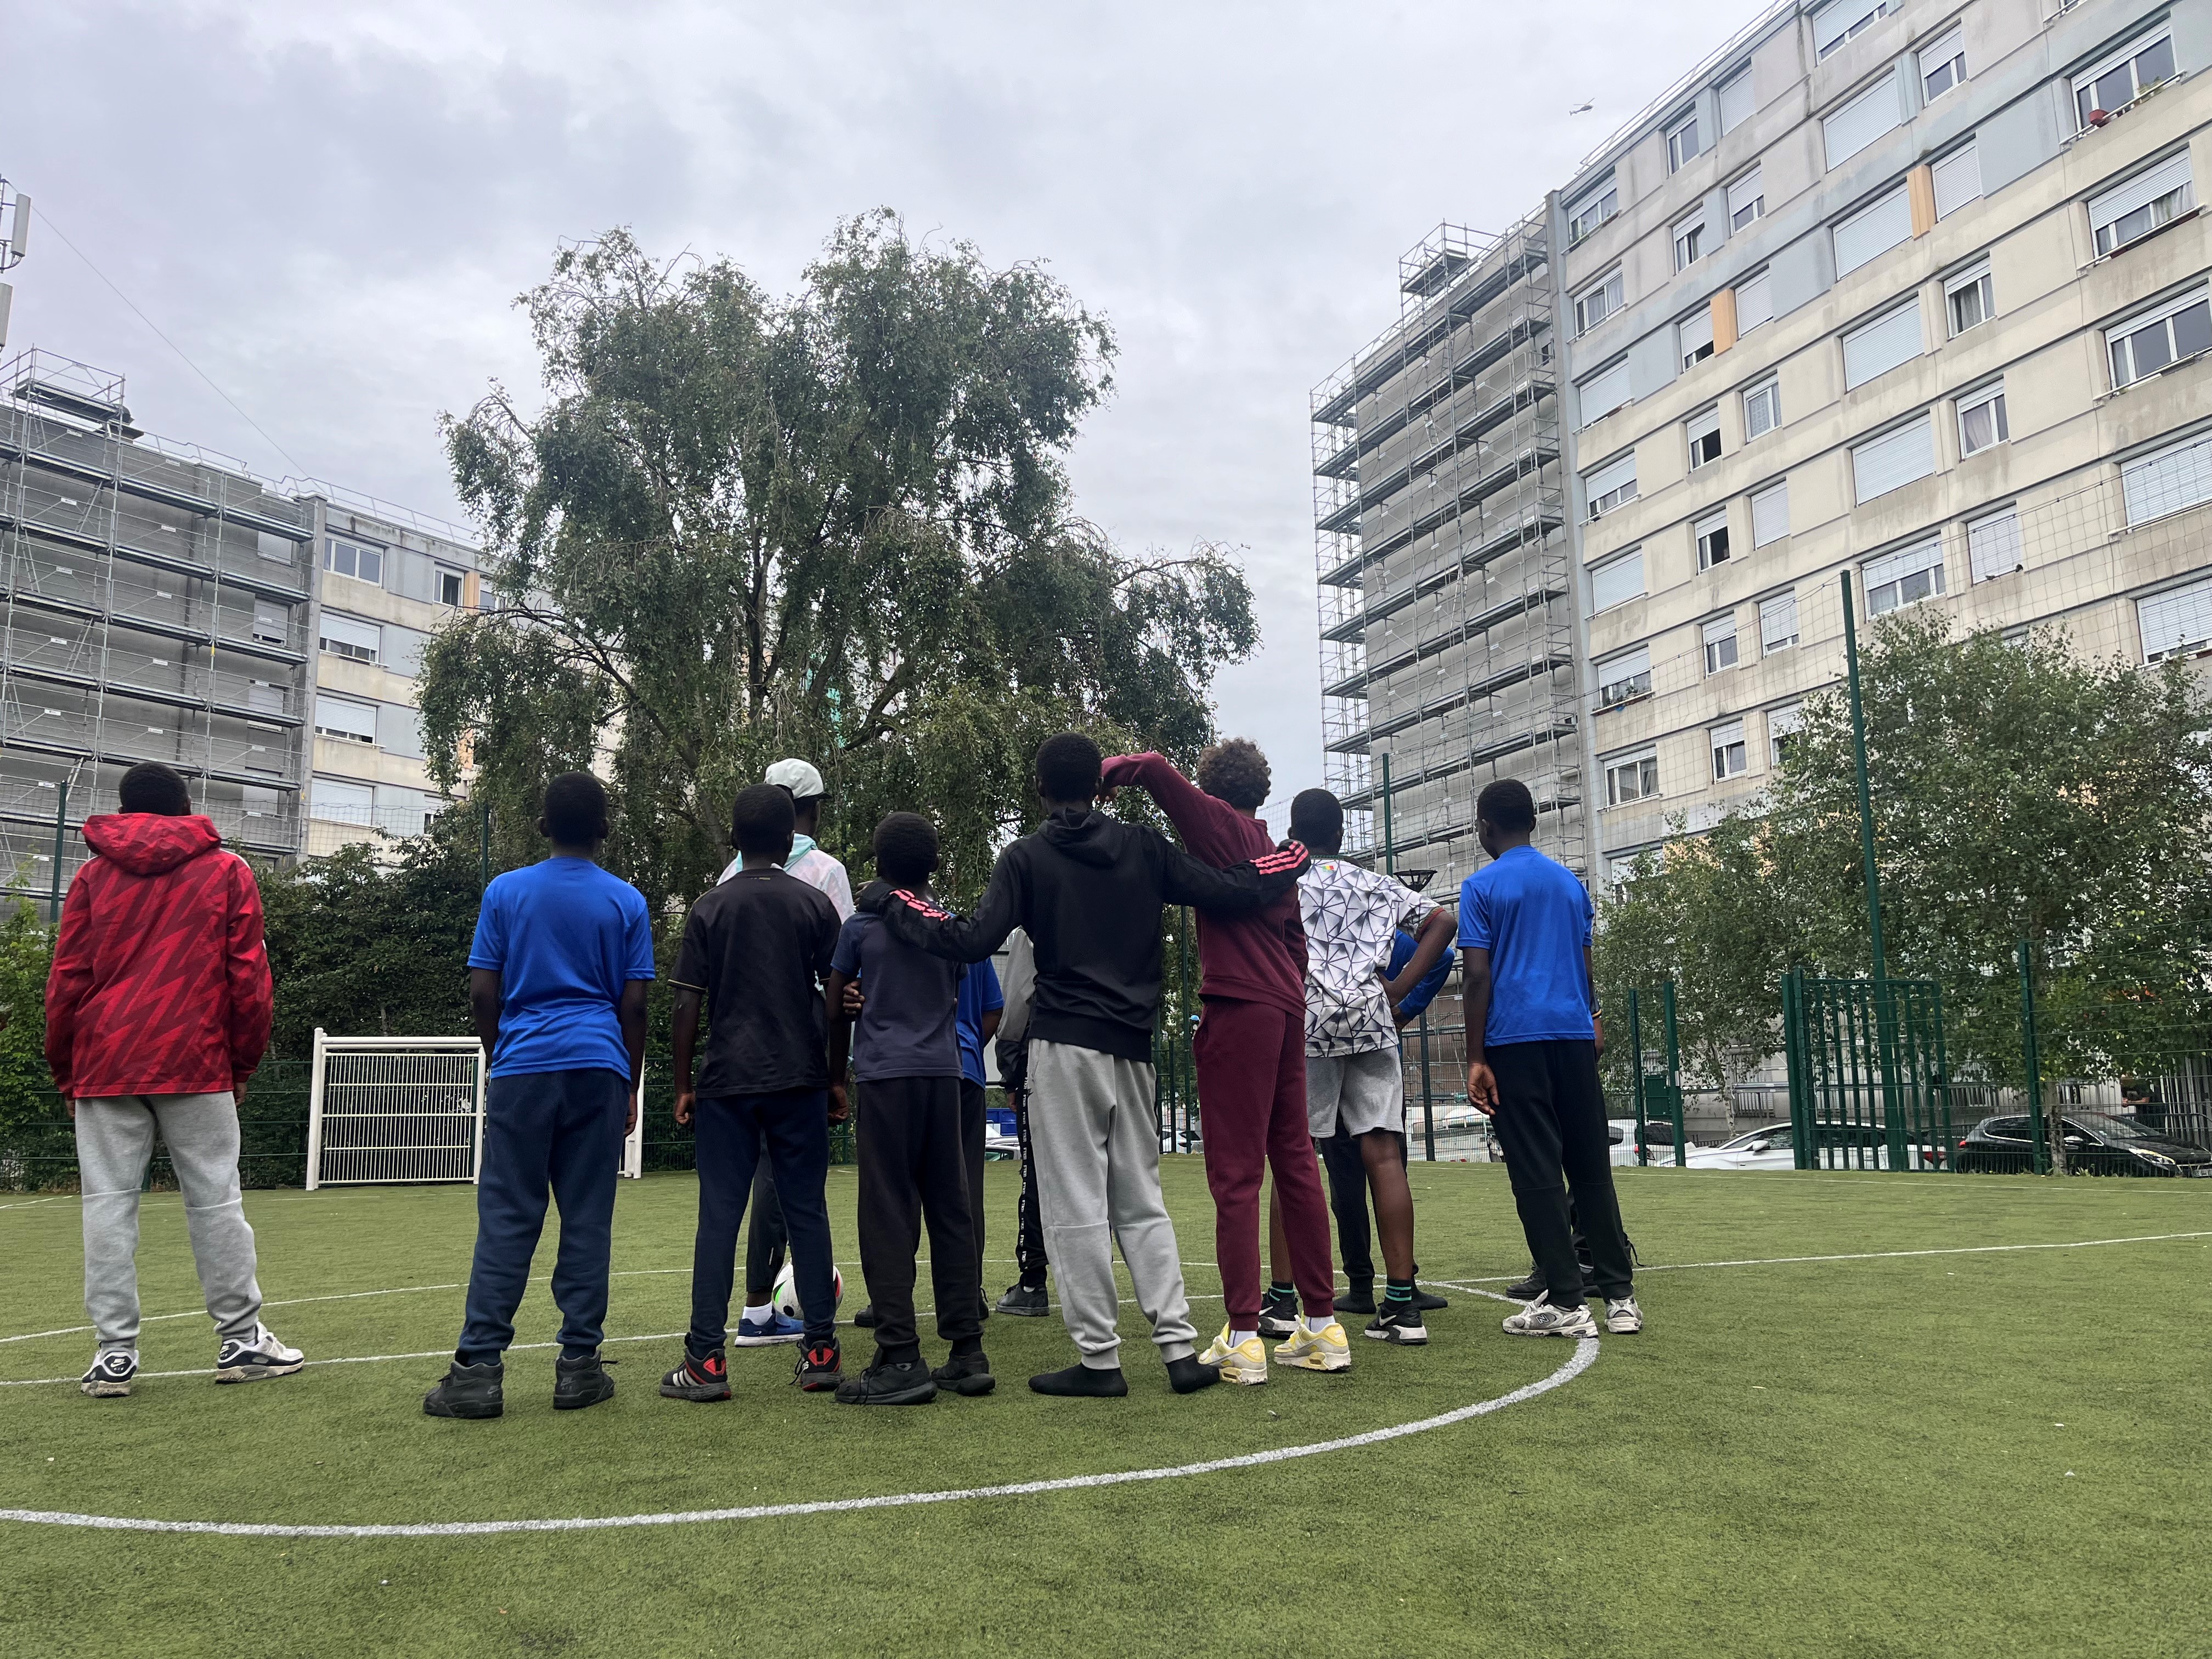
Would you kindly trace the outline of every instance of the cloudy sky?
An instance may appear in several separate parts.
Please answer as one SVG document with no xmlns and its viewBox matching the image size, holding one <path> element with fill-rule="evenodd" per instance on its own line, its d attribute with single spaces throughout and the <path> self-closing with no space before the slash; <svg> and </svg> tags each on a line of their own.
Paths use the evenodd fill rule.
<svg viewBox="0 0 2212 1659">
<path fill-rule="evenodd" d="M 1321 780 L 1307 410 L 1309 390 L 1396 316 L 1395 258 L 1442 221 L 1500 228 L 1754 9 L 1749 0 L 1581 0 L 1576 4 L 477 4 L 439 1 L 28 4 L 7 4 L 8 94 L 0 102 L 0 173 L 36 198 L 39 242 L 18 271 L 9 351 L 33 344 L 123 373 L 143 425 L 224 452 L 267 476 L 313 476 L 441 516 L 459 516 L 434 436 L 438 413 L 467 409 L 493 378 L 532 389 L 535 363 L 513 297 L 541 276 L 556 243 L 628 223 L 651 251 L 729 255 L 772 289 L 788 289 L 837 216 L 888 204 L 917 233 L 972 239 L 993 263 L 1041 259 L 1119 332 L 1118 392 L 1089 423 L 1072 459 L 1083 509 L 1133 550 L 1215 539 L 1243 547 L 1266 631 L 1262 653 L 1219 684 L 1222 729 L 1256 737 L 1274 757 L 1278 798 Z"/>
</svg>

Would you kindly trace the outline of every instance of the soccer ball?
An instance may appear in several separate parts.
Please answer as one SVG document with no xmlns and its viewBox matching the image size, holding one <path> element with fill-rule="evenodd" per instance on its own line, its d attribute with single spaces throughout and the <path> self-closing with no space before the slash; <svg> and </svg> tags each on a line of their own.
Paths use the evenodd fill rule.
<svg viewBox="0 0 2212 1659">
<path fill-rule="evenodd" d="M 790 1320 L 804 1320 L 795 1285 L 794 1266 L 787 1261 L 778 1274 L 773 1287 L 771 1300 L 776 1312 Z M 832 1272 L 833 1306 L 842 1304 L 843 1286 L 841 1272 L 833 1266 Z"/>
</svg>

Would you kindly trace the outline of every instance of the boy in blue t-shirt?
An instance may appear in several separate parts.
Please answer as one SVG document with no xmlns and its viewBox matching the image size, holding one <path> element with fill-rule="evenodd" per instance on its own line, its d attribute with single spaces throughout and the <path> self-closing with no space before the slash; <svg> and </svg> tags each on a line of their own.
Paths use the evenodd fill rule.
<svg viewBox="0 0 2212 1659">
<path fill-rule="evenodd" d="M 611 1220 L 623 1140 L 633 1124 L 646 1033 L 647 984 L 655 976 L 651 928 L 643 896 L 595 862 L 610 828 L 607 794 L 596 776 L 570 771 L 548 784 L 538 829 L 552 843 L 549 859 L 498 877 L 485 890 L 470 958 L 471 1015 L 490 1064 L 477 1182 L 479 1223 L 463 1330 L 448 1375 L 424 1397 L 424 1412 L 434 1416 L 481 1419 L 502 1414 L 503 1361 L 551 1194 L 561 1212 L 560 1237 L 550 1291 L 563 1316 L 554 1401 L 556 1410 L 586 1408 L 615 1392 L 599 1356 L 609 1292 Z"/>
<path fill-rule="evenodd" d="M 959 980 L 956 1006 L 956 1030 L 961 1063 L 961 1127 L 968 1176 L 982 1318 L 989 1317 L 989 1300 L 981 1291 L 986 1230 L 983 1194 L 988 1120 L 984 1048 L 998 1030 L 1006 1000 L 993 963 L 987 958 L 967 965 Z"/>
</svg>

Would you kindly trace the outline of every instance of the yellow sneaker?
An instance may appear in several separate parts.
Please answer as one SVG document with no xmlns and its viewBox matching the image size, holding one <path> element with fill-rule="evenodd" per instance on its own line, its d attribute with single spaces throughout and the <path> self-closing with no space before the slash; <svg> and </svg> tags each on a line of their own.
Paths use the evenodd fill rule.
<svg viewBox="0 0 2212 1659">
<path fill-rule="evenodd" d="M 1328 1372 L 1349 1370 L 1352 1362 L 1347 1336 L 1341 1324 L 1333 1320 L 1324 1330 L 1316 1334 L 1301 1326 L 1290 1340 L 1276 1347 L 1274 1358 L 1288 1365 Z"/>
<path fill-rule="evenodd" d="M 1199 1357 L 1200 1364 L 1217 1368 L 1224 1380 L 1249 1385 L 1263 1384 L 1269 1379 L 1266 1350 L 1256 1334 L 1235 1346 L 1231 1343 L 1231 1328 L 1225 1324 L 1218 1336 Z"/>
</svg>

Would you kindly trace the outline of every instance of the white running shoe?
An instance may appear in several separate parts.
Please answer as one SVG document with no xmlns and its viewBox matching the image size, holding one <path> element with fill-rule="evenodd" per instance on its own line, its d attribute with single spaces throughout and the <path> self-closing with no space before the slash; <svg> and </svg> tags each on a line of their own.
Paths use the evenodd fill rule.
<svg viewBox="0 0 2212 1659">
<path fill-rule="evenodd" d="M 219 1383 L 245 1382 L 292 1374 L 301 1370 L 305 1362 L 303 1352 L 283 1344 L 266 1327 L 257 1322 L 254 1337 L 250 1340 L 227 1338 L 220 1347 L 215 1380 Z"/>
<path fill-rule="evenodd" d="M 1559 1307 L 1546 1300 L 1538 1300 L 1502 1320 L 1502 1328 L 1507 1334 L 1534 1337 L 1595 1338 L 1600 1333 L 1586 1305 Z"/>
<path fill-rule="evenodd" d="M 1615 1334 L 1636 1334 L 1643 1330 L 1644 1320 L 1639 1306 L 1632 1297 L 1607 1299 L 1606 1310 L 1606 1328 L 1608 1333 Z"/>
<path fill-rule="evenodd" d="M 87 1395 L 96 1398 L 128 1396 L 138 1366 L 138 1357 L 135 1350 L 106 1350 L 98 1354 L 94 1363 L 80 1380 L 81 1391 Z"/>
<path fill-rule="evenodd" d="M 1257 1335 L 1246 1339 L 1242 1344 L 1232 1344 L 1231 1327 L 1225 1325 L 1211 1344 L 1198 1357 L 1200 1364 L 1218 1370 L 1223 1380 L 1245 1385 L 1260 1385 L 1268 1382 L 1268 1366 L 1265 1347 Z"/>
</svg>

